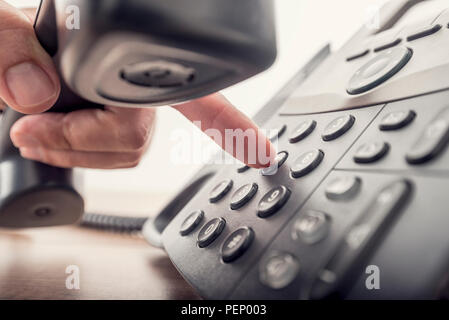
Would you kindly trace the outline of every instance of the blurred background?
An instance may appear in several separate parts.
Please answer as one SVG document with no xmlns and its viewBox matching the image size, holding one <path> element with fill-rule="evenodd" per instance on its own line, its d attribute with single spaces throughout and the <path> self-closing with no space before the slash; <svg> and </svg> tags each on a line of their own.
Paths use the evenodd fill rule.
<svg viewBox="0 0 449 320">
<path fill-rule="evenodd" d="M 386 0 L 276 0 L 276 6 L 278 41 L 278 59 L 271 69 L 256 77 L 224 91 L 225 96 L 241 110 L 249 116 L 253 115 L 321 48 L 329 42 L 335 51 L 352 36 Z M 201 167 L 201 163 L 174 163 L 170 155 L 176 142 L 173 133 L 182 131 L 191 134 L 197 129 L 179 114 L 169 107 L 161 107 L 158 111 L 158 120 L 152 145 L 140 165 L 133 169 L 108 171 L 100 170 L 83 170 L 85 182 L 84 192 L 88 211 L 100 213 L 128 214 L 145 215 L 155 213 L 171 196 L 175 194 L 192 175 Z M 23 7 L 38 6 L 39 0 L 7 0 L 14 5 Z M 205 140 L 205 144 L 212 143 Z"/>
</svg>

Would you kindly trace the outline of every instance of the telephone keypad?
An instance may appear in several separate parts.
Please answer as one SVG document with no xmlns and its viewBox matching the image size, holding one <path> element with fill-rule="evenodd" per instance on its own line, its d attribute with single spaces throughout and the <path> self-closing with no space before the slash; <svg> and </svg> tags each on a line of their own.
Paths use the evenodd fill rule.
<svg viewBox="0 0 449 320">
<path fill-rule="evenodd" d="M 299 115 L 278 115 L 265 127 L 278 128 L 284 125 L 293 130 L 276 140 L 277 149 L 288 154 L 286 160 L 274 175 L 262 176 L 260 170 L 249 170 L 244 175 L 237 172 L 238 165 L 223 167 L 204 189 L 209 191 L 218 181 L 231 180 L 239 186 L 254 183 L 258 184 L 258 190 L 250 202 L 240 208 L 238 214 L 229 208 L 233 196 L 225 194 L 220 202 L 210 203 L 200 191 L 173 223 L 177 228 L 178 238 L 180 224 L 192 210 L 201 209 L 208 213 L 208 219 L 221 218 L 226 219 L 226 227 L 222 230 L 223 235 L 208 245 L 208 250 L 201 250 L 194 240 L 186 236 L 182 242 L 171 237 L 171 232 L 164 239 L 166 248 L 188 280 L 200 285 L 199 290 L 212 298 L 311 298 L 310 290 L 316 281 L 329 281 L 329 294 L 346 287 L 347 283 L 354 283 L 363 270 L 335 271 L 328 264 L 338 252 L 341 245 L 349 238 L 353 246 L 367 233 L 367 243 L 352 259 L 366 263 L 375 253 L 371 248 L 371 244 L 386 241 L 383 231 L 390 235 L 388 228 L 395 225 L 395 218 L 409 213 L 410 206 L 406 200 L 393 215 L 387 215 L 386 222 L 376 225 L 374 220 L 359 220 L 367 212 L 373 210 L 371 200 L 377 198 L 382 187 L 404 179 L 400 175 L 413 178 L 414 192 L 408 192 L 410 201 L 427 199 L 422 193 L 432 189 L 433 181 L 427 183 L 426 188 L 420 188 L 420 176 L 430 171 L 441 172 L 440 184 L 444 185 L 444 174 L 449 172 L 446 164 L 449 157 L 449 152 L 443 153 L 434 161 L 426 163 L 419 167 L 413 167 L 405 161 L 406 155 L 420 136 L 420 130 L 438 119 L 445 118 L 444 110 L 449 100 L 449 92 L 442 92 L 370 107 L 326 113 Z M 232 233 L 241 228 L 249 228 L 258 236 L 253 238 L 249 249 L 233 260 L 223 256 L 222 248 Z M 390 145 L 388 153 L 377 161 L 366 163 L 356 163 L 353 158 L 362 145 L 378 141 Z M 339 118 L 351 118 L 355 119 L 350 129 L 333 141 L 324 141 L 322 135 L 330 123 Z M 303 139 L 291 144 L 290 139 L 297 127 L 303 123 L 316 121 L 315 128 Z M 418 208 L 415 218 L 422 224 L 430 221 L 427 214 L 441 214 L 434 220 L 441 220 L 443 212 L 428 211 L 432 204 L 427 201 L 426 206 Z M 198 272 L 192 267 L 201 263 L 210 265 L 211 275 L 204 275 L 204 282 L 196 282 Z M 281 253 L 292 258 L 275 259 L 269 275 L 266 269 L 267 258 L 274 252 Z M 184 264 L 182 259 L 186 251 L 191 252 L 198 263 Z M 423 230 L 409 230 L 406 223 L 402 228 L 401 235 L 417 232 L 423 237 Z M 381 123 L 391 125 L 391 130 L 381 130 Z M 281 286 L 279 282 L 285 272 L 289 277 Z M 390 243 L 386 249 L 389 257 L 394 246 Z M 283 271 L 284 264 L 292 268 L 295 272 Z M 407 253 L 399 252 L 403 259 L 407 259 Z M 419 262 L 411 261 L 416 271 Z M 430 262 L 418 261 L 430 268 Z M 382 200 L 388 202 L 389 197 L 384 195 Z M 434 223 L 432 227 L 439 230 L 440 226 Z M 413 244 L 419 246 L 419 238 Z M 444 242 L 438 242 L 436 238 L 433 245 Z M 401 126 L 405 119 L 408 124 Z M 411 112 L 414 120 L 409 120 Z M 220 275 L 225 275 L 222 281 Z"/>
</svg>

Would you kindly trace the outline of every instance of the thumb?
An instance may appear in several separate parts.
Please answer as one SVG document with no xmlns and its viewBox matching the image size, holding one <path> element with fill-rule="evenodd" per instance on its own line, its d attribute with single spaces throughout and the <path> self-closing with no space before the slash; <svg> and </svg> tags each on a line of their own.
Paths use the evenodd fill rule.
<svg viewBox="0 0 449 320">
<path fill-rule="evenodd" d="M 0 98 L 9 106 L 17 111 L 28 114 L 43 112 L 50 108 L 56 101 L 59 95 L 60 89 L 59 79 L 54 66 L 52 60 L 39 43 L 35 35 L 34 29 L 31 20 L 26 14 L 12 6 L 0 0 Z"/>
</svg>

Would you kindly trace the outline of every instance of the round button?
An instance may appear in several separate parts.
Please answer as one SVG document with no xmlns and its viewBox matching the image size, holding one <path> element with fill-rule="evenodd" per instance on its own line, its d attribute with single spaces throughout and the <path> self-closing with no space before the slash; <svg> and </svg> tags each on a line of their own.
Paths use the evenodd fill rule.
<svg viewBox="0 0 449 320">
<path fill-rule="evenodd" d="M 280 138 L 285 132 L 287 128 L 287 126 L 286 125 L 282 125 L 280 128 L 274 129 L 269 130 L 269 135 L 268 139 L 272 142 Z"/>
<path fill-rule="evenodd" d="M 289 142 L 292 143 L 296 143 L 304 139 L 312 133 L 316 127 L 316 123 L 317 124 L 315 120 L 307 120 L 298 125 L 291 134 L 289 138 Z"/>
<path fill-rule="evenodd" d="M 284 164 L 288 157 L 288 153 L 284 151 L 282 151 L 277 154 L 274 161 L 274 164 L 269 167 L 261 169 L 260 171 L 261 175 L 266 176 L 268 176 L 276 174 L 279 168 Z"/>
<path fill-rule="evenodd" d="M 344 177 L 339 177 L 331 181 L 327 186 L 325 190 L 325 193 L 328 199 L 335 200 L 347 200 L 352 198 L 359 192 L 361 185 L 361 178 L 354 176 L 342 176 Z"/>
<path fill-rule="evenodd" d="M 329 141 L 334 140 L 338 138 L 348 131 L 350 129 L 351 129 L 355 121 L 355 117 L 351 115 L 345 115 L 339 117 L 335 119 L 327 125 L 322 135 L 322 139 L 325 141 Z"/>
<path fill-rule="evenodd" d="M 289 189 L 282 185 L 272 189 L 263 196 L 258 205 L 258 216 L 261 218 L 266 218 L 272 215 L 282 208 L 289 198 L 291 193 Z"/>
<path fill-rule="evenodd" d="M 222 181 L 217 185 L 213 188 L 209 195 L 209 201 L 212 203 L 218 202 L 220 200 L 229 192 L 233 185 L 233 181 L 231 179 L 227 179 Z"/>
<path fill-rule="evenodd" d="M 147 87 L 177 87 L 186 85 L 192 82 L 195 77 L 195 70 L 176 63 L 165 61 L 149 61 L 128 65 L 122 69 L 121 74 L 122 79 L 132 84 Z"/>
<path fill-rule="evenodd" d="M 329 229 L 329 219 L 326 214 L 318 211 L 310 210 L 305 213 L 305 214 L 300 216 L 294 223 L 293 227 L 292 236 L 295 240 L 299 238 L 308 244 L 314 244 L 320 241 L 325 238 L 328 233 Z"/>
<path fill-rule="evenodd" d="M 181 236 L 185 236 L 191 233 L 201 222 L 204 216 L 204 212 L 201 210 L 197 210 L 189 215 L 184 221 L 181 226 L 180 231 Z"/>
<path fill-rule="evenodd" d="M 393 130 L 397 130 L 402 128 L 408 125 L 415 119 L 416 115 L 417 114 L 413 111 L 410 110 L 406 111 L 398 111 L 392 112 L 384 116 L 381 121 L 379 125 L 379 129 L 383 131 Z"/>
<path fill-rule="evenodd" d="M 258 186 L 255 182 L 251 184 L 247 184 L 241 187 L 237 190 L 235 192 L 232 196 L 231 202 L 230 206 L 232 210 L 236 210 L 242 207 L 250 201 L 254 196 L 257 192 L 258 188 Z"/>
<path fill-rule="evenodd" d="M 202 227 L 198 235 L 197 242 L 198 246 L 201 248 L 207 247 L 209 245 L 221 234 L 224 228 L 226 223 L 224 219 L 222 218 L 216 218 L 211 220 Z"/>
<path fill-rule="evenodd" d="M 352 95 L 360 94 L 375 88 L 389 79 L 402 69 L 408 62 L 412 56 L 412 50 L 405 47 L 395 47 L 382 52 L 369 61 L 359 69 L 355 73 L 350 80 L 347 88 L 347 92 Z"/>
<path fill-rule="evenodd" d="M 385 156 L 388 152 L 390 148 L 389 144 L 385 142 L 381 141 L 375 141 L 373 142 L 365 143 L 358 148 L 354 156 L 354 161 L 357 163 L 371 163 L 379 160 Z"/>
<path fill-rule="evenodd" d="M 324 157 L 324 153 L 318 149 L 313 150 L 305 153 L 298 157 L 294 162 L 290 170 L 293 178 L 299 178 L 306 175 L 312 171 L 319 166 L 322 161 Z"/>
<path fill-rule="evenodd" d="M 254 233 L 252 229 L 248 227 L 243 227 L 233 232 L 233 233 L 226 238 L 223 244 L 221 251 L 222 258 L 224 263 L 229 263 L 234 261 L 244 254 L 251 244 L 254 238 Z"/>
<path fill-rule="evenodd" d="M 298 261 L 292 254 L 284 252 L 274 252 L 261 262 L 259 270 L 259 278 L 261 283 L 272 289 L 281 289 L 286 287 L 296 278 L 298 273 L 300 269 L 300 265 Z"/>
<path fill-rule="evenodd" d="M 407 151 L 406 158 L 407 162 L 414 165 L 421 164 L 430 161 L 440 155 L 446 148 L 449 142 L 449 107 L 443 109 L 424 129 L 424 130 L 408 152 Z"/>
</svg>

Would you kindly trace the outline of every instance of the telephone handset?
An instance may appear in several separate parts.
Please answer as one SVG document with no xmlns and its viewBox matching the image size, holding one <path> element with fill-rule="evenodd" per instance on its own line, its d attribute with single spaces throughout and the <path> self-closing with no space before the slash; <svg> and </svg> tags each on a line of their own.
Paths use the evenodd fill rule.
<svg viewBox="0 0 449 320">
<path fill-rule="evenodd" d="M 143 234 L 150 243 L 164 248 L 172 261 L 184 277 L 205 299 L 447 299 L 449 295 L 449 223 L 447 191 L 449 187 L 449 57 L 449 8 L 446 2 L 440 1 L 441 7 L 421 16 L 418 22 L 405 15 L 411 8 L 424 9 L 438 1 L 391 1 L 380 11 L 380 23 L 377 29 L 363 27 L 338 51 L 330 54 L 325 48 L 255 117 L 259 124 L 267 128 L 278 129 L 277 143 L 284 160 L 274 176 L 265 176 L 257 170 L 233 165 L 204 167 L 191 183 L 155 218 L 144 223 Z M 237 207 L 233 206 L 233 196 L 249 183 L 259 187 Z"/>
<path fill-rule="evenodd" d="M 68 112 L 81 108 L 100 108 L 106 104 L 124 107 L 148 107 L 179 103 L 213 93 L 250 77 L 268 68 L 276 58 L 276 43 L 273 6 L 273 0 L 188 0 L 122 0 L 118 1 L 102 0 L 42 0 L 35 22 L 36 34 L 42 45 L 53 58 L 60 74 L 62 91 L 57 103 L 51 108 L 51 112 Z M 78 191 L 72 170 L 53 167 L 21 158 L 19 152 L 12 144 L 9 137 L 10 128 L 21 115 L 9 108 L 3 115 L 0 136 L 0 227 L 21 228 L 69 224 L 79 221 L 83 213 L 83 200 Z M 80 19 L 74 24 L 72 19 Z"/>
</svg>

